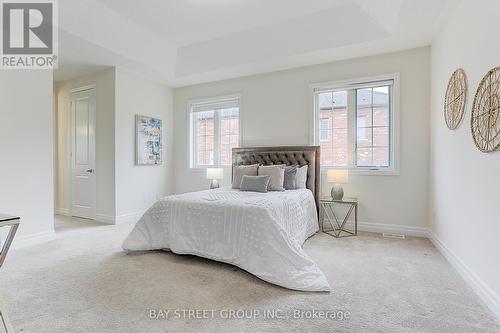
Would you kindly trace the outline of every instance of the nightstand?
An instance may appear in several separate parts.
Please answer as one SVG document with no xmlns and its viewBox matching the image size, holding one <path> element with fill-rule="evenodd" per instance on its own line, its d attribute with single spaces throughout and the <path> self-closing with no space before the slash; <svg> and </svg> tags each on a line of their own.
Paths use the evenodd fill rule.
<svg viewBox="0 0 500 333">
<path fill-rule="evenodd" d="M 329 235 L 337 238 L 357 235 L 358 206 L 358 202 L 357 198 L 351 198 L 345 197 L 340 200 L 335 200 L 330 197 L 320 198 L 320 227 L 321 231 Z M 337 206 L 347 206 L 347 212 L 341 221 L 337 216 L 338 212 L 336 212 Z M 354 210 L 354 229 L 347 229 L 347 223 Z M 331 227 L 325 230 L 325 223 Z"/>
</svg>

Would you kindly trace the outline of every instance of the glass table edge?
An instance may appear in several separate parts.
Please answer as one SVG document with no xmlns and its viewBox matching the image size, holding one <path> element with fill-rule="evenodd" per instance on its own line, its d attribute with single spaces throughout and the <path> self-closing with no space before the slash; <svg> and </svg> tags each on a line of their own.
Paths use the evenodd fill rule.
<svg viewBox="0 0 500 333">
<path fill-rule="evenodd" d="M 346 197 L 340 200 L 335 200 L 330 197 L 324 197 L 319 199 L 320 203 L 358 203 L 358 199 L 356 198 L 350 197 Z"/>
</svg>

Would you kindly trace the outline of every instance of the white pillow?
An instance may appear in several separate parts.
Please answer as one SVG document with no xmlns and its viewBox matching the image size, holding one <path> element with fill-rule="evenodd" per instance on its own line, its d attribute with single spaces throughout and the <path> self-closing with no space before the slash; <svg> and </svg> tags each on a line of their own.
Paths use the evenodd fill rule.
<svg viewBox="0 0 500 333">
<path fill-rule="evenodd" d="M 306 187 L 307 175 L 308 165 L 305 165 L 297 169 L 296 178 L 296 188 L 299 189 L 305 189 Z"/>
<path fill-rule="evenodd" d="M 285 190 L 283 186 L 284 180 L 284 175 L 285 167 L 284 163 L 279 165 L 259 166 L 258 171 L 259 176 L 267 175 L 271 177 L 268 189 L 271 191 L 283 191 Z"/>
<path fill-rule="evenodd" d="M 240 187 L 243 175 L 252 176 L 257 176 L 258 168 L 259 164 L 254 164 L 252 165 L 245 165 L 233 166 L 233 177 L 232 188 L 235 189 L 240 189 Z"/>
</svg>

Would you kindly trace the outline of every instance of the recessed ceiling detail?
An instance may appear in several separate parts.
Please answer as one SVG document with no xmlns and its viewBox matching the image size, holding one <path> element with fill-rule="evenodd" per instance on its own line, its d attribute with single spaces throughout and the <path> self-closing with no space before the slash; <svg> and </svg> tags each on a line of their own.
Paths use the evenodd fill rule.
<svg viewBox="0 0 500 333">
<path fill-rule="evenodd" d="M 299 54 L 328 49 L 333 49 L 389 37 L 390 35 L 387 30 L 358 6 L 354 4 L 348 4 L 274 24 L 261 27 L 180 48 L 177 54 L 176 76 L 180 77 L 227 67 L 234 67 L 240 65 Z M 356 29 L 345 29 L 356 22 Z"/>
<path fill-rule="evenodd" d="M 180 0 L 176 1 L 152 0 L 143 1 L 129 0 L 102 0 L 68 1 L 59 1 L 60 33 L 60 55 L 61 71 L 55 77 L 67 77 L 73 64 L 81 69 L 88 65 L 92 68 L 96 66 L 118 66 L 172 86 L 178 86 L 284 69 L 429 45 L 437 29 L 450 9 L 457 4 L 452 0 L 323 0 L 307 1 L 275 0 Z"/>
</svg>

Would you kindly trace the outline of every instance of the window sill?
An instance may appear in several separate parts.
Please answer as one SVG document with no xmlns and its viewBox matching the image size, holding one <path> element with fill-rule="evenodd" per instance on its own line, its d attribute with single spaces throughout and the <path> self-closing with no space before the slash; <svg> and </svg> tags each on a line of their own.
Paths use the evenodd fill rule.
<svg viewBox="0 0 500 333">
<path fill-rule="evenodd" d="M 230 166 L 205 166 L 203 167 L 199 166 L 197 167 L 189 167 L 188 170 L 192 172 L 205 172 L 207 168 L 221 168 L 225 170 L 231 170 L 232 167 Z"/>
<path fill-rule="evenodd" d="M 321 167 L 321 172 L 325 174 L 327 170 L 332 169 L 346 169 L 349 171 L 349 175 L 366 176 L 400 176 L 400 174 L 399 170 L 395 169 L 372 169 L 356 168 L 336 167 Z"/>
</svg>

